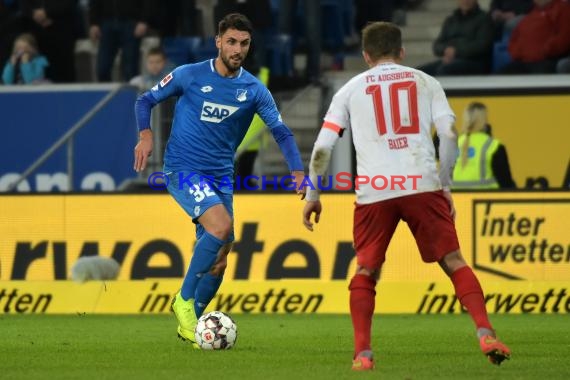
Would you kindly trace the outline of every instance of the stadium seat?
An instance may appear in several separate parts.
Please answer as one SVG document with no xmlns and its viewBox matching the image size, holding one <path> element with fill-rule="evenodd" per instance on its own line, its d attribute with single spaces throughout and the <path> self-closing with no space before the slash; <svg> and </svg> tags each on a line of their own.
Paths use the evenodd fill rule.
<svg viewBox="0 0 570 380">
<path fill-rule="evenodd" d="M 218 53 L 218 49 L 216 47 L 215 41 L 215 37 L 211 37 L 205 38 L 201 40 L 201 43 L 194 47 L 191 53 L 191 62 L 198 62 L 217 57 Z"/>
<path fill-rule="evenodd" d="M 510 35 L 504 35 L 500 41 L 494 43 L 493 47 L 492 60 L 492 72 L 496 74 L 499 70 L 512 61 L 511 57 L 508 50 L 508 46 Z"/>
<path fill-rule="evenodd" d="M 268 64 L 272 74 L 279 76 L 289 76 L 293 74 L 293 52 L 291 35 L 285 34 L 274 34 L 272 35 L 267 35 L 265 39 L 265 46 L 268 56 Z"/>
<path fill-rule="evenodd" d="M 342 48 L 345 34 L 346 36 L 346 28 L 344 14 L 344 6 L 345 0 L 321 0 L 322 24 L 322 28 L 323 46 L 331 48 Z"/>
<path fill-rule="evenodd" d="M 189 63 L 195 61 L 194 57 L 194 53 L 203 43 L 201 37 L 165 37 L 162 42 L 162 45 L 168 59 L 177 66 Z"/>
</svg>

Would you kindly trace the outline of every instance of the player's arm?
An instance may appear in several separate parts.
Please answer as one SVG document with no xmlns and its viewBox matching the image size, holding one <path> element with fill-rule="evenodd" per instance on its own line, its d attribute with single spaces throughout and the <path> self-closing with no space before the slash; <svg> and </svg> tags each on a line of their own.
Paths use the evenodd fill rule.
<svg viewBox="0 0 570 380">
<path fill-rule="evenodd" d="M 432 88 L 433 94 L 431 107 L 432 107 L 433 120 L 439 140 L 439 146 L 438 150 L 440 163 L 439 168 L 439 175 L 444 194 L 450 206 L 450 214 L 455 219 L 455 207 L 451 196 L 450 189 L 454 167 L 458 156 L 457 135 L 455 128 L 455 116 L 449 105 L 443 89 L 440 84 L 436 80 L 432 78 L 434 82 Z"/>
<path fill-rule="evenodd" d="M 138 97 L 135 103 L 135 111 L 137 127 L 139 131 L 139 141 L 136 146 L 134 152 L 134 170 L 139 172 L 145 169 L 148 158 L 151 155 L 153 146 L 153 139 L 150 120 L 152 109 L 155 105 L 172 96 L 177 96 L 181 95 L 183 90 L 181 73 L 185 70 L 184 66 L 175 70 L 164 78 L 150 90 L 145 92 Z"/>
<path fill-rule="evenodd" d="M 257 113 L 269 128 L 274 139 L 279 146 L 282 153 L 286 161 L 291 174 L 295 177 L 296 188 L 297 194 L 304 194 L 304 190 L 301 186 L 304 179 L 304 167 L 299 150 L 292 132 L 283 122 L 272 97 L 267 89 L 263 88 L 257 102 Z"/>
<path fill-rule="evenodd" d="M 436 119 L 434 122 L 439 140 L 439 160 L 440 158 L 439 174 L 441 183 L 444 190 L 449 190 L 452 180 L 452 176 L 458 153 L 457 138 L 457 134 L 454 126 L 455 118 L 449 115 L 445 115 Z"/>
<path fill-rule="evenodd" d="M 333 123 L 325 121 L 314 145 L 309 166 L 309 173 L 310 185 L 307 189 L 307 193 L 306 198 L 307 202 L 303 211 L 303 224 L 308 230 L 313 231 L 313 224 L 310 220 L 313 213 L 315 223 L 319 222 L 322 209 L 319 190 L 319 178 L 323 177 L 329 165 L 332 152 L 337 141 L 342 134 L 343 129 Z"/>
<path fill-rule="evenodd" d="M 334 96 L 324 119 L 324 122 L 314 145 L 309 166 L 309 178 L 314 187 L 307 191 L 306 201 L 319 201 L 318 181 L 319 177 L 324 175 L 328 167 L 331 158 L 331 154 L 334 147 L 339 138 L 343 136 L 344 130 L 349 124 L 349 112 L 347 104 L 349 87 L 344 85 Z"/>
<path fill-rule="evenodd" d="M 430 82 L 429 87 L 431 90 L 431 110 L 433 117 L 433 122 L 435 126 L 437 135 L 439 139 L 439 146 L 438 150 L 439 154 L 440 166 L 439 174 L 442 187 L 448 191 L 451 185 L 453 171 L 456 161 L 458 153 L 457 138 L 457 133 L 455 129 L 455 115 L 448 102 L 444 91 L 439 82 L 433 78 L 428 79 Z"/>
<path fill-rule="evenodd" d="M 321 129 L 314 145 L 309 166 L 309 178 L 312 185 L 312 188 L 307 189 L 306 201 L 318 201 L 320 195 L 318 187 L 319 179 L 325 174 L 330 162 L 332 152 L 340 136 L 342 135 L 343 129 L 337 125 L 329 121 L 325 121 Z"/>
<path fill-rule="evenodd" d="M 324 175 L 329 165 L 334 147 L 339 138 L 342 137 L 344 130 L 349 124 L 349 112 L 347 104 L 348 95 L 347 91 L 348 87 L 344 86 L 335 95 L 328 110 L 321 130 L 314 145 L 309 166 L 309 176 L 312 187 L 307 189 L 306 204 L 303 211 L 303 224 L 308 230 L 313 231 L 313 224 L 310 217 L 314 214 L 315 223 L 319 222 L 322 209 L 321 203 L 319 199 L 319 178 Z"/>
<path fill-rule="evenodd" d="M 455 220 L 456 212 L 450 190 L 452 179 L 453 170 L 458 156 L 457 135 L 454 125 L 455 119 L 452 115 L 443 115 L 436 119 L 434 122 L 439 139 L 439 156 L 440 160 L 439 173 L 440 179 L 443 189 L 443 193 L 449 204 L 449 212 L 453 219 Z"/>
</svg>

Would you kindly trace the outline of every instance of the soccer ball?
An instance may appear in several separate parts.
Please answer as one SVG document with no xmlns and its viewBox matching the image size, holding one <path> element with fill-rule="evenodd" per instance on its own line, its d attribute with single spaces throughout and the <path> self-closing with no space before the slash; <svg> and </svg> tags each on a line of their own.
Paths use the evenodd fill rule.
<svg viewBox="0 0 570 380">
<path fill-rule="evenodd" d="M 235 345 L 237 337 L 237 326 L 233 319 L 228 315 L 220 311 L 213 311 L 201 316 L 198 321 L 195 331 L 195 336 L 196 342 L 203 350 L 213 350 L 230 349 Z"/>
</svg>

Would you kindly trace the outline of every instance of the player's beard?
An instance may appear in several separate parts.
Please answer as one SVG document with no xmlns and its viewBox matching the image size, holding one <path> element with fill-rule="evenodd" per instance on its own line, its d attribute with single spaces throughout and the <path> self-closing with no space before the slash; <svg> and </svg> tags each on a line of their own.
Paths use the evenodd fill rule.
<svg viewBox="0 0 570 380">
<path fill-rule="evenodd" d="M 228 72 L 232 74 L 239 70 L 245 57 L 241 55 L 235 55 L 228 57 L 227 57 L 222 54 L 221 53 L 221 58 L 223 63 L 226 67 L 228 70 Z M 239 57 L 239 61 L 234 61 L 231 57 Z"/>
</svg>

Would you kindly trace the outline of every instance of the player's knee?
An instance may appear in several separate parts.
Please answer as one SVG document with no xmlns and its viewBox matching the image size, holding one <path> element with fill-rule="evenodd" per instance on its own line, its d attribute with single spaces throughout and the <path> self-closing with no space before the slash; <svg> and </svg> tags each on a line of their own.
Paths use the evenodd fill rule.
<svg viewBox="0 0 570 380">
<path fill-rule="evenodd" d="M 369 275 L 362 273 L 356 273 L 352 278 L 349 285 L 349 290 L 361 289 L 365 289 L 374 291 L 377 282 L 375 278 L 374 274 Z"/>
<path fill-rule="evenodd" d="M 226 241 L 230 235 L 230 234 L 232 230 L 232 226 L 231 219 L 227 219 L 229 220 L 220 220 L 215 223 L 210 229 L 209 233 L 219 239 L 223 241 Z"/>
<path fill-rule="evenodd" d="M 377 282 L 379 279 L 381 270 L 384 261 L 380 261 L 379 263 L 375 263 L 372 267 L 372 265 L 365 266 L 361 265 L 357 265 L 356 272 L 356 274 L 360 274 L 368 276 L 374 278 Z"/>
<path fill-rule="evenodd" d="M 446 273 L 446 274 L 450 275 L 457 270 L 467 265 L 467 264 L 460 251 L 458 250 L 447 254 L 443 258 L 439 263 L 442 268 Z"/>
<path fill-rule="evenodd" d="M 356 272 L 351 281 L 349 285 L 349 290 L 360 289 L 365 289 L 369 290 L 374 291 L 378 278 L 378 270 L 358 265 Z"/>
<path fill-rule="evenodd" d="M 227 258 L 227 256 L 232 249 L 233 247 L 233 242 L 229 243 L 224 244 L 220 250 L 219 256 L 220 254 L 220 259 L 226 260 Z"/>
</svg>

